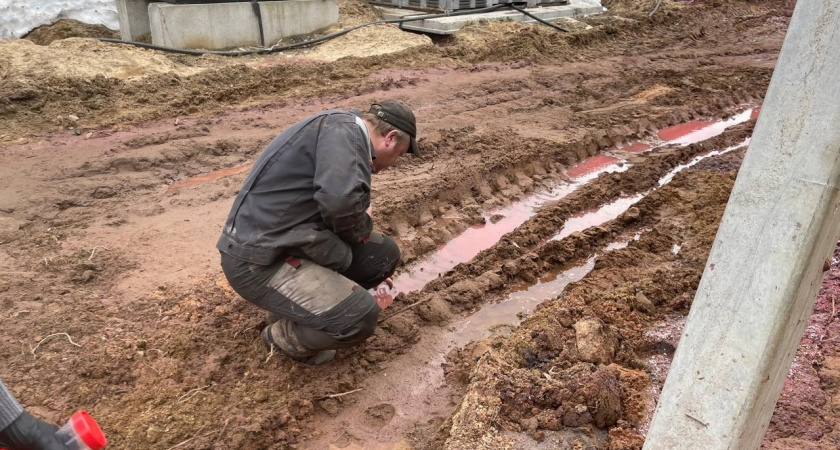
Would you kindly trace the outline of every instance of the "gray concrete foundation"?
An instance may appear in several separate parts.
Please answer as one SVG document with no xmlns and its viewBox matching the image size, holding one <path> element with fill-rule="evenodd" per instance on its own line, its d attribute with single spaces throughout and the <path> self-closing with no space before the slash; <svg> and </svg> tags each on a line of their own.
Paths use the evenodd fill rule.
<svg viewBox="0 0 840 450">
<path fill-rule="evenodd" d="M 402 24 L 402 28 L 414 31 L 436 34 L 453 34 L 465 26 L 472 24 L 493 21 L 518 21 L 528 23 L 536 21 L 514 10 L 502 10 L 494 12 L 479 14 L 473 14 L 424 20 L 415 22 L 409 22 Z M 544 20 L 550 21 L 565 18 L 576 18 L 600 14 L 605 11 L 599 0 L 571 0 L 570 4 L 566 5 L 527 8 L 528 12 Z M 384 19 L 403 18 L 418 15 L 417 11 L 402 9 L 383 7 L 381 9 Z"/>
<path fill-rule="evenodd" d="M 261 46 L 259 23 L 251 3 L 238 3 L 189 4 L 181 5 L 162 3 L 152 3 L 148 7 L 152 44 L 183 49 L 195 49 L 218 50 Z M 285 39 L 305 36 L 325 30 L 337 24 L 339 14 L 336 0 L 288 0 L 280 1 L 259 2 L 266 46 L 272 46 Z"/>
<path fill-rule="evenodd" d="M 116 5 L 119 21 L 121 39 L 125 41 L 136 41 L 142 36 L 150 33 L 150 26 L 148 10 L 150 0 L 116 0 Z"/>
</svg>

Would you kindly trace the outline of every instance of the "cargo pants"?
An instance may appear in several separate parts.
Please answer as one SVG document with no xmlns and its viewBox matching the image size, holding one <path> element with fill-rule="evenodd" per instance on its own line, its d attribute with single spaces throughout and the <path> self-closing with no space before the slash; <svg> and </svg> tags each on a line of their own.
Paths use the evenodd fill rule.
<svg viewBox="0 0 840 450">
<path fill-rule="evenodd" d="M 323 350 L 346 348 L 361 343 L 374 333 L 381 310 L 368 289 L 377 286 L 393 274 L 400 259 L 400 250 L 392 238 L 373 232 L 367 242 L 354 246 L 352 262 L 348 269 L 340 273 L 303 258 L 281 258 L 270 265 L 251 264 L 222 252 L 222 268 L 233 289 L 247 301 L 269 312 L 276 321 L 271 324 L 271 335 L 284 352 L 293 357 L 306 357 Z"/>
</svg>

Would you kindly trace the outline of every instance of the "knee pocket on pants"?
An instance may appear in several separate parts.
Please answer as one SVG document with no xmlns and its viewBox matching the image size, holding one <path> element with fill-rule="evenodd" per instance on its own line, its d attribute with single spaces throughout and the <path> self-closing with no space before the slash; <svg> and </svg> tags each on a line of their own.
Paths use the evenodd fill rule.
<svg viewBox="0 0 840 450">
<path fill-rule="evenodd" d="M 378 305 L 362 318 L 362 320 L 358 323 L 358 336 L 362 337 L 363 340 L 373 335 L 377 327 L 379 317 L 381 310 Z"/>
<path fill-rule="evenodd" d="M 324 330 L 338 338 L 349 334 L 353 334 L 359 331 L 355 328 L 362 322 L 367 320 L 372 311 L 376 311 L 377 316 L 380 309 L 371 294 L 360 286 L 358 286 L 352 293 L 333 309 L 319 316 L 325 326 Z"/>
</svg>

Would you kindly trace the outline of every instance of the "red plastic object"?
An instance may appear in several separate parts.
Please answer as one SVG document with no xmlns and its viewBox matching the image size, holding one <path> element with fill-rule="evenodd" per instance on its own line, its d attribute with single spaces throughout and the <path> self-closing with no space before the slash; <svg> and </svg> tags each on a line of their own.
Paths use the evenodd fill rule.
<svg viewBox="0 0 840 450">
<path fill-rule="evenodd" d="M 79 411 L 71 416 L 67 423 L 56 432 L 56 437 L 60 441 L 70 450 L 102 450 L 107 444 L 107 440 L 103 432 L 98 424 L 88 412 L 84 411 Z M 13 450 L 6 448 L 0 448 L 0 450 Z"/>
<path fill-rule="evenodd" d="M 79 411 L 70 418 L 69 423 L 83 443 L 88 446 L 91 450 L 102 450 L 107 444 L 107 440 L 103 432 L 97 423 L 90 414 L 85 411 Z"/>
</svg>

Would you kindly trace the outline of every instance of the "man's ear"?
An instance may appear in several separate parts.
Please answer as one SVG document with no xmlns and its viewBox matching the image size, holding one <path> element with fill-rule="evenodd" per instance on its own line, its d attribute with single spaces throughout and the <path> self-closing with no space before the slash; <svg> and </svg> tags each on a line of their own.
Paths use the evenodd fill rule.
<svg viewBox="0 0 840 450">
<path fill-rule="evenodd" d="M 398 131 L 396 130 L 390 130 L 386 135 L 386 139 L 390 139 L 394 146 L 396 145 Z"/>
</svg>

